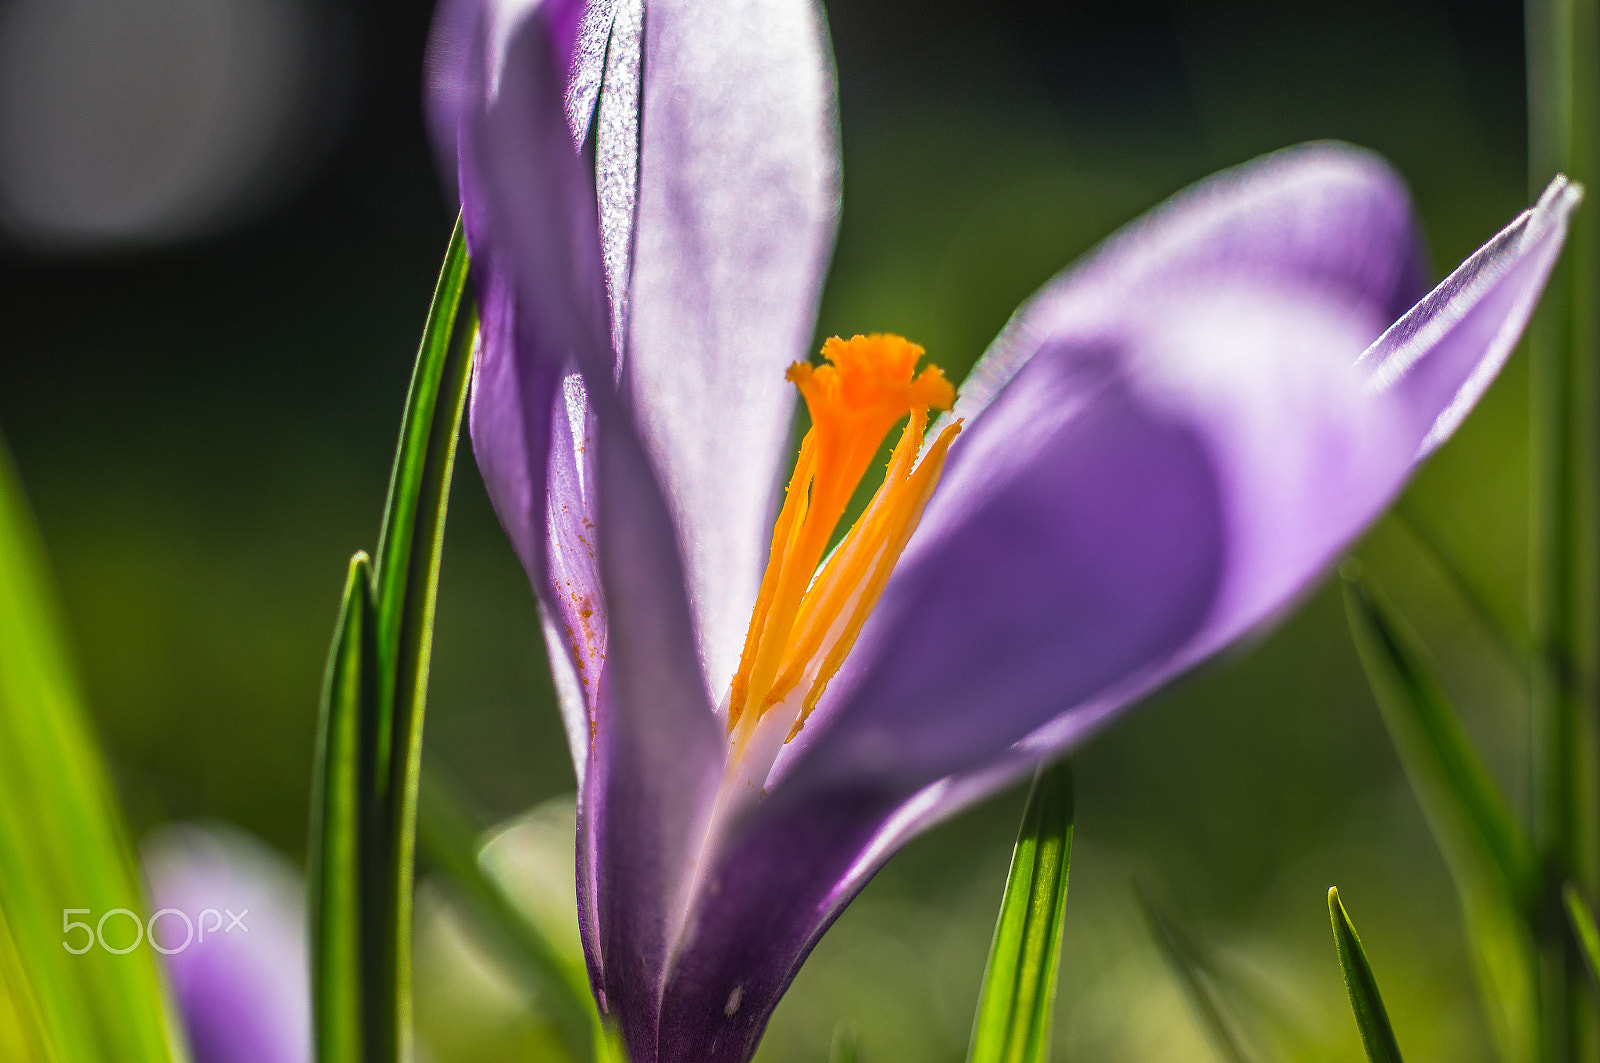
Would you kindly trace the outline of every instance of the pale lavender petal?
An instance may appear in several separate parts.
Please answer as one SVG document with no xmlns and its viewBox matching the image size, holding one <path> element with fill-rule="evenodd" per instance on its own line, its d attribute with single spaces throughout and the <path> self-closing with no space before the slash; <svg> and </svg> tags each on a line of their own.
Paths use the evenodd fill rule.
<svg viewBox="0 0 1600 1063">
<path fill-rule="evenodd" d="M 430 82 L 430 110 L 441 150 L 455 149 L 464 219 L 482 320 L 471 411 L 474 449 L 498 513 L 536 585 L 543 571 L 543 524 L 551 410 L 558 380 L 574 365 L 603 371 L 611 362 L 593 182 L 568 130 L 565 106 L 565 42 L 552 34 L 571 30 L 576 8 L 570 0 L 548 0 L 544 3 L 500 3 L 459 0 L 439 12 L 432 51 L 437 58 Z"/>
<path fill-rule="evenodd" d="M 484 318 L 472 403 L 474 449 L 494 504 L 540 593 L 554 670 L 566 689 L 561 702 L 580 780 L 579 890 L 585 946 L 598 998 L 634 1032 L 653 1022 L 670 941 L 678 934 L 689 865 L 721 767 L 723 745 L 700 668 L 674 524 L 627 405 L 617 396 L 594 180 L 574 148 L 549 28 L 537 6 L 513 11 L 492 5 L 482 9 L 466 71 L 477 80 L 456 119 L 464 216 Z M 610 37 L 629 32 L 626 3 Z M 611 144 L 602 104 L 600 139 Z M 626 602 L 627 609 L 607 612 L 609 602 Z"/>
<path fill-rule="evenodd" d="M 1581 199 L 1582 191 L 1559 175 L 1547 188 L 1536 206 L 1523 214 L 1451 274 L 1439 287 L 1395 324 L 1360 360 L 1375 391 L 1396 391 L 1411 410 L 1420 438 L 1419 449 L 1425 456 L 1452 433 L 1492 381 L 1515 346 L 1561 250 L 1571 215 Z"/>
<path fill-rule="evenodd" d="M 764 561 L 777 475 L 787 443 L 794 394 L 782 377 L 786 364 L 805 357 L 837 221 L 838 181 L 834 78 L 821 12 L 812 0 L 662 0 L 650 3 L 644 26 L 641 156 L 624 376 L 655 470 L 666 488 L 686 567 L 706 676 L 718 688 L 731 677 Z M 620 211 L 606 217 L 608 227 L 630 220 Z"/>
<path fill-rule="evenodd" d="M 281 856 L 249 836 L 228 827 L 186 825 L 159 830 L 144 843 L 144 865 L 153 906 L 153 946 L 163 953 L 161 960 L 196 1063 L 303 1063 L 311 1057 L 309 970 L 303 904 L 304 890 L 296 871 Z"/>
<path fill-rule="evenodd" d="M 457 192 L 459 135 L 462 116 L 475 104 L 474 95 L 483 93 L 482 71 L 475 66 L 481 61 L 475 50 L 478 33 L 487 19 L 509 26 L 527 17 L 535 8 L 539 9 L 560 68 L 567 71 L 566 107 L 569 125 L 576 142 L 582 142 L 596 101 L 614 0 L 520 0 L 442 0 L 436 10 L 424 58 L 425 80 L 424 104 L 430 134 L 447 188 Z"/>
<path fill-rule="evenodd" d="M 513 339 L 519 361 L 544 360 L 604 375 L 612 366 L 593 178 L 569 134 L 564 109 L 565 76 L 546 19 L 562 12 L 559 5 L 535 4 L 513 14 L 490 5 L 478 24 L 469 69 L 475 81 L 456 122 L 464 218 L 479 290 L 505 288 L 514 303 Z"/>
<path fill-rule="evenodd" d="M 550 431 L 551 446 L 545 507 L 547 593 L 543 601 L 552 665 L 562 682 L 557 687 L 571 686 L 570 696 L 563 690 L 562 709 L 580 785 L 590 752 L 591 717 L 583 706 L 595 706 L 607 649 L 607 613 L 596 551 L 597 497 L 592 453 L 596 427 L 582 376 L 574 370 L 561 380 Z M 571 670 L 565 674 L 557 665 Z"/>
<path fill-rule="evenodd" d="M 597 393 L 598 553 L 607 599 L 628 604 L 611 613 L 606 662 L 595 719 L 594 749 L 580 809 L 579 860 L 592 859 L 598 871 L 584 888 L 595 891 L 579 903 L 594 910 L 600 959 L 601 1004 L 619 1020 L 634 1051 L 652 1038 L 667 962 L 688 902 L 689 879 L 722 771 L 725 741 L 699 668 L 671 519 L 642 447 L 626 417 L 608 406 L 616 397 Z"/>
</svg>

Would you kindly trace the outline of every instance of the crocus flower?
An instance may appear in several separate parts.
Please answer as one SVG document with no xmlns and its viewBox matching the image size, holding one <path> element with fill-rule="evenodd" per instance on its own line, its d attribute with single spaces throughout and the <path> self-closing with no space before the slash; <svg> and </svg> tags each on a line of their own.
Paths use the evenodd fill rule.
<svg viewBox="0 0 1600 1063">
<path fill-rule="evenodd" d="M 311 1005 L 304 911 L 304 888 L 295 869 L 284 858 L 258 840 L 232 827 L 186 824 L 163 828 L 145 841 L 142 858 L 153 906 L 149 945 L 158 951 L 194 1063 L 307 1063 L 311 1057 Z"/>
<path fill-rule="evenodd" d="M 803 958 L 862 885 L 909 836 L 1072 748 L 1131 702 L 1281 613 L 1393 499 L 1417 464 L 1452 433 L 1509 355 L 1559 251 L 1578 192 L 1562 180 L 1425 298 L 1415 221 L 1401 180 L 1372 154 L 1331 143 L 1289 149 L 1212 177 L 1161 206 L 1043 287 L 1010 321 L 923 442 L 923 425 L 953 399 L 940 374 L 914 369 L 921 350 L 893 335 L 829 342 L 824 368 L 804 363 L 839 203 L 833 84 L 821 14 L 810 0 L 494 0 L 449 0 L 436 21 L 428 104 L 442 159 L 458 186 L 482 318 L 470 413 L 474 453 L 498 513 L 538 593 L 579 784 L 578 887 L 581 928 L 595 995 L 637 1063 L 746 1060 Z M 819 571 L 834 520 L 870 455 L 900 417 L 908 418 L 882 491 Z M 802 391 L 813 422 L 786 492 L 779 494 L 793 400 L 785 373 Z"/>
</svg>

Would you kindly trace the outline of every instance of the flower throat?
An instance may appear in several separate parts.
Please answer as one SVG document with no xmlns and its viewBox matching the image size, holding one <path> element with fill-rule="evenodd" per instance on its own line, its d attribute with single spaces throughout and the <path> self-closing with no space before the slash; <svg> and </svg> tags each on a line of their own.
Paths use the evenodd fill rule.
<svg viewBox="0 0 1600 1063">
<path fill-rule="evenodd" d="M 962 427 L 958 420 L 944 428 L 916 461 L 931 409 L 949 410 L 956 392 L 935 365 L 914 372 L 924 349 L 898 336 L 876 334 L 826 340 L 822 350 L 826 365 L 795 363 L 786 374 L 805 400 L 813 424 L 803 440 L 774 530 L 769 558 L 729 696 L 727 726 L 736 750 L 742 749 L 767 711 L 803 692 L 787 737 L 797 733 L 847 656 L 917 524 L 937 482 L 950 444 Z M 872 459 L 896 421 L 910 416 L 893 451 L 883 484 L 819 572 L 824 550 Z"/>
</svg>

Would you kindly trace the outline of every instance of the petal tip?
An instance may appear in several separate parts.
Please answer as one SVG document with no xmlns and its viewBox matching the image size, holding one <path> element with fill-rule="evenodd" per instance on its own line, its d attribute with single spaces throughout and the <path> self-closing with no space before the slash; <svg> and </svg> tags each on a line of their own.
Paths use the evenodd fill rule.
<svg viewBox="0 0 1600 1063">
<path fill-rule="evenodd" d="M 1554 176 L 1540 196 L 1533 210 L 1540 214 L 1553 214 L 1565 218 L 1580 204 L 1585 195 L 1585 189 L 1583 185 L 1572 180 L 1561 172 Z"/>
</svg>

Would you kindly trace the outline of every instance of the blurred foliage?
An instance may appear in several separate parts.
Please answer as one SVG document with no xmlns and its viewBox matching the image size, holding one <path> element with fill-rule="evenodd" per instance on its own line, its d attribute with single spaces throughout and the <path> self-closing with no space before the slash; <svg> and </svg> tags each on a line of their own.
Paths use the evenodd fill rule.
<svg viewBox="0 0 1600 1063">
<path fill-rule="evenodd" d="M 1512 817 L 1502 795 L 1461 726 L 1456 711 L 1405 624 L 1359 574 L 1359 565 L 1350 561 L 1341 572 L 1353 640 L 1407 776 L 1455 881 L 1468 941 L 1500 1059 L 1510 1061 L 1540 1058 L 1538 951 L 1534 932 L 1541 924 L 1542 867 L 1527 833 Z M 1336 936 L 1341 942 L 1343 911 L 1329 895 Z M 1347 962 L 1347 985 L 1356 993 Z"/>
<path fill-rule="evenodd" d="M 317 698 L 340 572 L 380 509 L 414 348 L 451 218 L 426 151 L 417 99 L 427 4 L 342 0 L 354 112 L 319 173 L 266 216 L 203 242 L 125 258 L 46 259 L 0 250 L 12 326 L 0 358 L 0 413 L 59 573 L 89 695 L 135 831 L 175 816 L 232 818 L 295 856 L 303 854 Z M 846 208 L 821 333 L 894 329 L 915 339 L 958 378 L 1021 299 L 1116 226 L 1211 170 L 1305 138 L 1342 137 L 1384 152 L 1410 181 L 1439 271 L 1451 266 L 1525 206 L 1519 5 L 1481 0 L 1361 0 L 1339 5 L 1260 0 L 1137 0 L 1115 5 L 836 2 L 830 8 L 841 80 Z M 1361 901 L 1362 930 L 1411 1060 L 1484 1061 L 1489 1048 L 1448 877 L 1367 691 L 1336 593 L 1322 588 L 1276 632 L 1203 670 L 1116 724 L 1075 757 L 1078 820 L 1055 1032 L 1058 1059 L 1214 1059 L 1205 1033 L 1151 938 L 1129 884 L 1135 875 L 1229 977 L 1258 985 L 1310 1046 L 1298 1059 L 1350 1059 L 1359 1052 L 1319 902 L 1332 880 Z M 920 839 L 893 861 L 823 941 L 774 1018 L 762 1060 L 825 1060 L 837 1021 L 850 1022 L 870 1063 L 961 1059 L 1023 798 L 1013 792 Z M 439 602 L 426 752 L 487 813 L 504 818 L 572 787 L 530 593 L 466 459 L 456 480 Z M 1521 625 L 1527 539 L 1527 372 L 1519 354 L 1460 433 L 1424 470 L 1407 501 L 1444 536 L 1498 613 Z M 1359 551 L 1426 645 L 1469 733 L 1507 794 L 1525 792 L 1524 692 L 1516 675 L 1411 534 L 1385 521 Z M 475 945 L 471 931 L 434 890 L 423 897 L 417 973 L 419 1029 L 435 1060 L 536 1059 L 550 1038 L 534 999 Z"/>
<path fill-rule="evenodd" d="M 145 911 L 132 854 L 61 633 L 60 614 L 43 550 L 4 446 L 0 442 L 0 1055 L 16 1063 L 95 1059 L 115 1063 L 168 1063 L 183 1056 L 167 1025 L 152 952 L 136 948 L 146 935 L 141 922 Z"/>
</svg>

